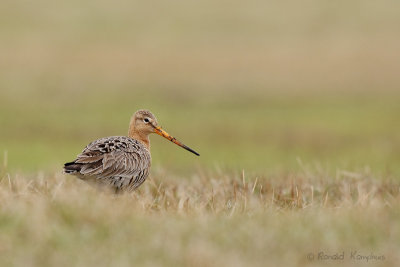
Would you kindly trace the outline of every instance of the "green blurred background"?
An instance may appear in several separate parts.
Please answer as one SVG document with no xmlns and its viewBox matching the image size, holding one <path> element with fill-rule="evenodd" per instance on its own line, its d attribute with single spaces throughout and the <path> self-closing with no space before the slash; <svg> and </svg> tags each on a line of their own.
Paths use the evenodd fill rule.
<svg viewBox="0 0 400 267">
<path fill-rule="evenodd" d="M 400 1 L 211 1 L 15 1 L 5 0 L 0 11 L 0 157 L 10 172 L 28 172 L 61 170 L 62 164 L 74 158 L 90 141 L 105 136 L 126 134 L 130 117 L 139 108 L 150 108 L 167 131 L 201 154 L 198 158 L 157 136 L 152 137 L 153 165 L 184 172 L 203 167 L 253 170 L 259 172 L 285 172 L 301 168 L 298 159 L 307 164 L 314 164 L 328 170 L 370 168 L 377 172 L 400 174 L 400 49 Z"/>
</svg>

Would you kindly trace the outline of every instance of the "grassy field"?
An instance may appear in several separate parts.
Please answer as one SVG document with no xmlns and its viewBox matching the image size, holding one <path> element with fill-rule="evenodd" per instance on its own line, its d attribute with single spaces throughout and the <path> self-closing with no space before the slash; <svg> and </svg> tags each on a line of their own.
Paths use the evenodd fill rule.
<svg viewBox="0 0 400 267">
<path fill-rule="evenodd" d="M 399 261 L 400 233 L 398 226 L 400 193 L 398 182 L 393 179 L 373 176 L 368 170 L 361 173 L 338 172 L 335 177 L 306 168 L 302 172 L 274 177 L 264 177 L 224 171 L 209 173 L 196 172 L 190 177 L 180 177 L 161 169 L 153 171 L 153 178 L 134 193 L 117 196 L 99 192 L 77 180 L 58 174 L 42 174 L 35 176 L 24 176 L 4 177 L 0 183 L 1 214 L 0 261 L 3 266 L 275 266 L 279 265 L 296 266 L 310 265 L 315 266 L 393 266 Z M 334 260 L 325 257 L 344 254 L 343 259 Z"/>
<path fill-rule="evenodd" d="M 305 2 L 285 1 L 169 1 L 140 2 L 136 1 L 57 1 L 41 0 L 33 3 L 5 0 L 0 11 L 0 205 L 0 266 L 331 266 L 394 266 L 399 262 L 400 238 L 399 218 L 400 176 L 400 78 L 400 36 L 398 32 L 400 3 L 396 1 L 336 1 L 331 3 L 312 0 Z M 60 173 L 63 163 L 71 160 L 91 141 L 100 137 L 126 134 L 131 115 L 139 108 L 150 109 L 168 132 L 201 154 L 198 158 L 157 136 L 151 136 L 153 165 L 149 179 L 137 192 L 120 196 L 101 193 L 74 178 Z M 345 258 L 336 260 L 328 257 L 344 253 Z"/>
</svg>

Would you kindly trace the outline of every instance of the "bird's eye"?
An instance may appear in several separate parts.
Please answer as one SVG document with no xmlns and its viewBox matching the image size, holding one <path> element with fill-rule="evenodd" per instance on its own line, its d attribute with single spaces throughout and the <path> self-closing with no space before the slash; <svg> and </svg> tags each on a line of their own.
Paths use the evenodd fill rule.
<svg viewBox="0 0 400 267">
<path fill-rule="evenodd" d="M 146 123 L 149 123 L 149 119 L 148 118 L 144 118 L 144 120 L 142 120 Z"/>
</svg>

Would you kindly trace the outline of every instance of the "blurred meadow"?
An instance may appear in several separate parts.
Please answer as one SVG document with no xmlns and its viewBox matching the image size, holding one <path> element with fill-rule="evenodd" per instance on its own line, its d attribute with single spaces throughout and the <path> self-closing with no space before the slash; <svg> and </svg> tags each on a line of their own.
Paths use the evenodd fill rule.
<svg viewBox="0 0 400 267">
<path fill-rule="evenodd" d="M 250 253 L 255 238 L 260 237 L 255 251 L 290 256 L 283 262 L 301 266 L 307 263 L 303 249 L 313 231 L 326 230 L 323 241 L 308 246 L 308 250 L 331 249 L 332 252 L 354 246 L 360 249 L 380 249 L 389 259 L 379 263 L 389 267 L 396 259 L 392 252 L 400 248 L 398 212 L 400 164 L 400 1 L 3 1 L 0 11 L 0 197 L 3 203 L 0 214 L 0 253 L 9 252 L 16 244 L 34 245 L 38 241 L 44 251 L 28 250 L 26 258 L 15 252 L 16 261 L 0 259 L 6 265 L 58 266 L 67 259 L 57 254 L 66 249 L 66 256 L 79 254 L 68 234 L 81 223 L 94 227 L 100 236 L 91 236 L 88 250 L 97 248 L 97 242 L 112 246 L 115 242 L 134 244 L 139 241 L 119 235 L 112 237 L 100 234 L 107 227 L 118 226 L 118 218 L 139 225 L 138 228 L 121 227 L 131 234 L 140 234 L 143 256 L 134 254 L 132 258 L 112 254 L 119 266 L 130 266 L 134 259 L 144 265 L 224 266 L 222 253 L 234 257 L 225 263 L 228 266 L 246 266 L 246 263 L 262 267 L 269 258 L 273 266 L 282 265 L 282 258 Z M 98 196 L 104 206 L 94 205 L 95 193 L 78 188 L 87 186 L 61 173 L 63 163 L 71 160 L 90 142 L 103 136 L 127 135 L 129 119 L 137 109 L 151 109 L 165 130 L 201 154 L 199 158 L 157 136 L 151 136 L 152 172 L 145 189 L 117 200 L 113 196 Z M 253 208 L 232 209 L 229 185 L 247 180 L 258 194 L 273 201 L 257 200 Z M 170 241 L 178 247 L 174 253 L 157 245 L 146 244 L 146 238 L 150 240 L 168 230 L 168 225 L 176 225 L 176 239 Z M 206 198 L 219 179 L 226 179 L 226 192 L 218 203 L 223 206 L 219 213 L 208 207 L 210 199 Z M 174 197 L 159 192 L 175 192 L 170 187 L 201 180 L 196 190 Z M 119 208 L 110 222 L 102 214 L 112 214 L 113 205 L 118 202 L 132 204 L 136 215 L 125 214 Z M 226 231 L 234 231 L 242 223 L 259 231 L 233 235 L 238 244 L 222 248 L 230 243 Z M 71 266 L 112 265 L 113 261 L 70 261 Z M 321 198 L 314 208 L 310 189 L 319 180 Z M 181 200 L 194 196 L 204 196 L 188 205 L 194 209 L 176 213 L 182 209 Z M 41 227 L 40 221 L 53 227 L 44 231 L 44 237 L 38 238 L 33 227 Z M 158 201 L 172 202 L 173 213 L 151 204 Z M 153 261 L 146 261 L 153 245 L 162 255 Z M 26 224 L 24 216 L 41 216 L 33 226 Z M 293 191 L 299 178 L 304 180 L 298 187 L 304 191 L 304 199 Z M 332 183 L 342 188 L 333 194 L 332 203 L 328 201 Z M 79 206 L 67 196 L 77 197 L 78 191 L 82 202 L 88 202 Z M 287 249 L 270 248 L 282 239 Z M 40 206 L 30 211 L 30 200 L 38 200 Z M 42 258 L 55 245 L 51 261 Z M 84 217 L 91 205 L 95 206 L 90 218 Z M 289 202 L 273 202 L 278 194 Z M 213 226 L 220 230 L 221 240 L 214 234 Z M 352 212 L 361 208 L 370 210 L 364 214 Z M 178 260 L 180 253 L 189 253 L 188 258 Z M 222 254 L 218 255 L 206 249 L 211 246 Z M 366 183 L 366 192 L 360 192 L 360 183 Z M 246 205 L 247 198 L 239 199 L 238 205 Z M 345 265 L 363 264 L 363 262 L 341 262 Z M 314 262 L 315 264 L 333 265 L 334 262 Z M 160 189 L 146 195 L 152 186 Z M 268 184 L 266 192 L 257 186 Z M 142 207 L 134 201 L 144 198 Z M 75 237 L 84 242 L 88 236 Z M 292 227 L 299 232 L 287 232 Z M 275 235 L 269 227 L 277 228 Z M 156 230 L 145 229 L 147 224 Z M 182 249 L 187 243 L 189 252 Z M 277 187 L 283 192 L 273 193 Z M 101 225 L 96 220 L 107 220 Z M 358 227 L 368 232 L 368 237 Z"/>
</svg>

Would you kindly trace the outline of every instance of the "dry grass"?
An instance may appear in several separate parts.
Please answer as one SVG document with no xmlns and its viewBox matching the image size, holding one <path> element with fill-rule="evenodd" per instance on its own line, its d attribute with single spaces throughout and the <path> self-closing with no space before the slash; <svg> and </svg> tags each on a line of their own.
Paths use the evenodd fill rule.
<svg viewBox="0 0 400 267">
<path fill-rule="evenodd" d="M 201 215 L 205 213 L 229 215 L 257 212 L 261 212 L 267 209 L 280 210 L 298 210 L 316 208 L 352 208 L 368 206 L 385 207 L 394 205 L 400 198 L 400 184 L 393 178 L 383 178 L 372 175 L 368 169 L 361 173 L 338 170 L 335 177 L 330 177 L 328 173 L 309 172 L 261 177 L 253 174 L 250 178 L 246 176 L 244 171 L 240 174 L 217 171 L 213 173 L 200 172 L 189 178 L 178 177 L 164 171 L 160 170 L 142 186 L 137 191 L 120 195 L 100 191 L 73 177 L 62 174 L 47 175 L 43 174 L 30 177 L 16 175 L 12 178 L 8 173 L 1 181 L 1 196 L 5 202 L 9 199 L 22 199 L 32 197 L 39 197 L 51 202 L 55 200 L 65 201 L 72 198 L 72 202 L 79 196 L 94 196 L 101 200 L 127 204 L 132 209 L 138 212 L 170 212 L 185 215 Z"/>
<path fill-rule="evenodd" d="M 400 233 L 397 226 L 400 195 L 398 182 L 389 178 L 373 176 L 368 170 L 358 173 L 338 171 L 336 177 L 330 177 L 321 171 L 306 170 L 301 173 L 281 175 L 271 175 L 267 177 L 217 171 L 208 174 L 201 170 L 187 180 L 162 170 L 156 170 L 151 178 L 136 192 L 119 196 L 97 191 L 77 179 L 59 174 L 50 175 L 42 174 L 35 176 L 4 175 L 0 185 L 0 200 L 2 204 L 0 212 L 0 264 L 18 266 L 89 266 L 95 264 L 99 266 L 257 266 L 289 264 L 301 266 L 307 263 L 331 264 L 335 261 L 308 261 L 307 254 L 322 251 L 332 254 L 345 251 L 346 259 L 340 262 L 346 266 L 364 266 L 365 260 L 349 260 L 350 251 L 356 250 L 362 254 L 385 255 L 385 260 L 372 260 L 374 265 L 390 266 L 399 259 L 395 252 L 399 247 Z"/>
</svg>

